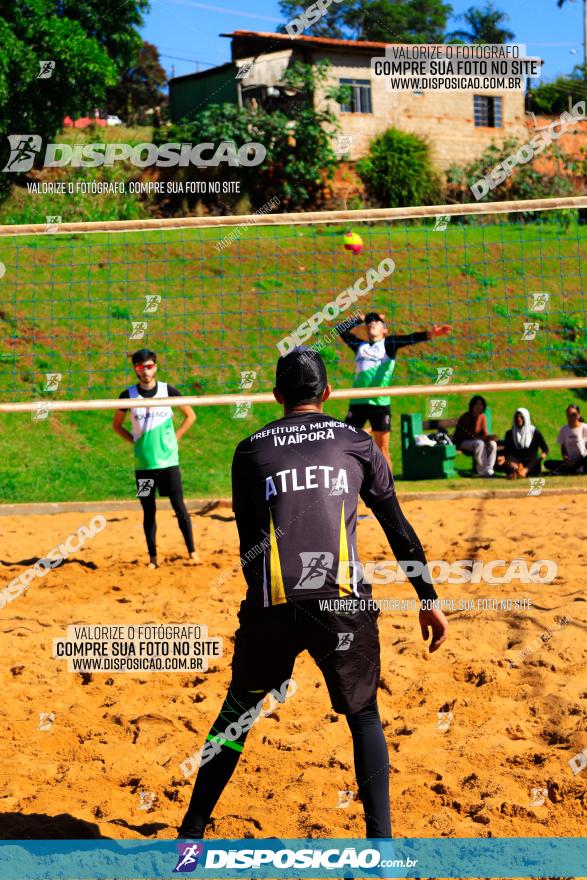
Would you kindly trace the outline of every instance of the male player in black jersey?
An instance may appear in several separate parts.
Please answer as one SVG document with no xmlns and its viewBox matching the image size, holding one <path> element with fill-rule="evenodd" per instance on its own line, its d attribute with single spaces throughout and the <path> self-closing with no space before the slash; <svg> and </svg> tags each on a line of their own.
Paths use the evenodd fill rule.
<svg viewBox="0 0 587 880">
<path fill-rule="evenodd" d="M 312 350 L 297 349 L 278 359 L 274 396 L 284 407 L 284 415 L 238 444 L 233 461 L 233 502 L 248 593 L 239 610 L 230 686 L 223 705 L 206 741 L 216 754 L 200 764 L 190 804 L 179 830 L 180 838 L 199 839 L 224 788 L 233 773 L 252 722 L 260 713 L 264 696 L 270 692 L 284 697 L 283 685 L 290 680 L 297 655 L 307 649 L 324 675 L 334 711 L 345 715 L 352 734 L 356 777 L 365 813 L 367 837 L 390 838 L 389 759 L 376 699 L 380 674 L 378 610 L 370 606 L 371 586 L 360 579 L 356 545 L 356 520 L 359 495 L 374 512 L 398 561 L 427 564 L 423 548 L 399 507 L 389 466 L 371 437 L 361 430 L 322 413 L 322 406 L 331 392 L 322 358 Z M 432 633 L 429 651 L 434 652 L 445 641 L 448 623 L 441 610 L 421 610 L 420 625 L 424 640 Z M 407 573 L 420 599 L 436 599 L 436 592 L 424 577 Z"/>
</svg>

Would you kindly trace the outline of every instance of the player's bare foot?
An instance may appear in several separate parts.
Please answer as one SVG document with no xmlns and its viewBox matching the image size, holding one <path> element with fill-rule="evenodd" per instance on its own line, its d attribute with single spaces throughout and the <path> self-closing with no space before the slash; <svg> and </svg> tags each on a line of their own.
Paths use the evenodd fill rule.
<svg viewBox="0 0 587 880">
<path fill-rule="evenodd" d="M 196 549 L 189 554 L 189 557 L 193 564 L 201 564 L 201 561 Z"/>
<path fill-rule="evenodd" d="M 148 566 L 149 569 L 156 569 L 160 566 L 158 564 L 157 557 L 155 556 L 151 556 L 150 559 Z"/>
</svg>

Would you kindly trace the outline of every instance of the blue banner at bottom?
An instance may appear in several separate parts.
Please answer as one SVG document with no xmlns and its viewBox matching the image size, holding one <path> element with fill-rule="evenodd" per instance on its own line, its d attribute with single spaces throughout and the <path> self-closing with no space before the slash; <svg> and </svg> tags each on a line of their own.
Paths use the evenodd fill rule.
<svg viewBox="0 0 587 880">
<path fill-rule="evenodd" d="M 156 840 L 147 841 L 77 840 L 0 840 L 0 878 L 7 880 L 117 880 L 170 878 L 188 874 L 198 878 L 339 878 L 530 878 L 582 878 L 587 866 L 587 838 L 560 838 L 356 839 L 271 839 L 205 840 L 195 842 Z"/>
</svg>

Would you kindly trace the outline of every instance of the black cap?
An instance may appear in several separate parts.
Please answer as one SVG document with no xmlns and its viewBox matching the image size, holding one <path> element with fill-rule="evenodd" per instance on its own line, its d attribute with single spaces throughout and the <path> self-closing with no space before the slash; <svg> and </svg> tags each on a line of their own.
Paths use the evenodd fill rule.
<svg viewBox="0 0 587 880">
<path fill-rule="evenodd" d="M 327 377 L 326 368 L 320 355 L 311 348 L 300 346 L 278 359 L 276 370 L 276 388 L 283 396 L 288 404 L 295 404 L 316 398 L 321 395 L 327 384 Z"/>
<path fill-rule="evenodd" d="M 383 318 L 376 312 L 370 312 L 366 314 L 365 319 L 365 324 L 367 324 L 371 322 L 372 321 L 380 321 L 384 323 Z"/>
<path fill-rule="evenodd" d="M 157 360 L 157 357 L 155 352 L 149 349 L 141 349 L 132 354 L 132 361 L 133 365 L 144 363 L 152 359 L 156 364 Z"/>
</svg>

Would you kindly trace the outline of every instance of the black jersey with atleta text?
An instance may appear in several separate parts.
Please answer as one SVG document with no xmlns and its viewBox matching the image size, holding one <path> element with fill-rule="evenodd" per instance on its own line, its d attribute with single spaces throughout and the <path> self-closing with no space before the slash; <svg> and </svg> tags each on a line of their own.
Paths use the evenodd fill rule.
<svg viewBox="0 0 587 880">
<path fill-rule="evenodd" d="M 369 435 L 327 415 L 315 412 L 293 412 L 267 425 L 240 443 L 235 452 L 232 469 L 233 504 L 240 540 L 241 560 L 248 587 L 247 603 L 264 606 L 317 598 L 370 597 L 371 585 L 362 583 L 356 548 L 356 516 L 359 495 L 369 507 L 395 494 L 393 479 L 387 463 Z"/>
</svg>

